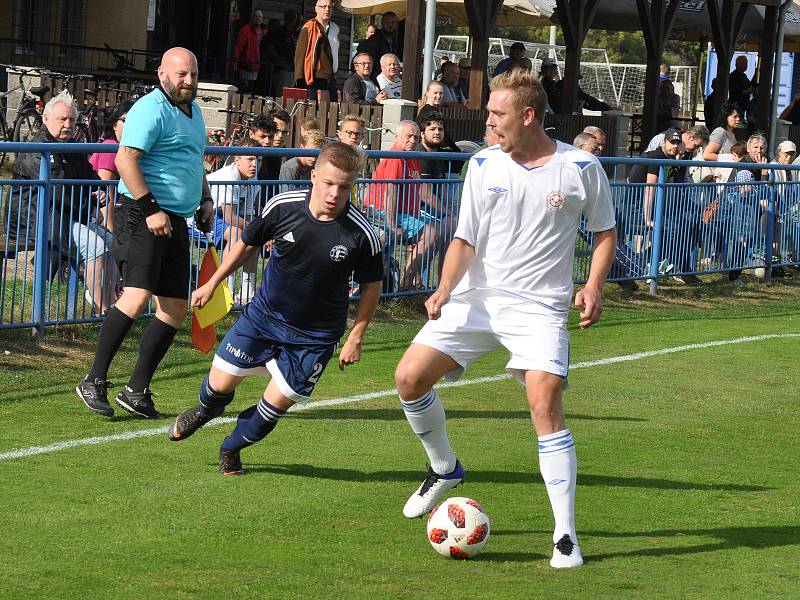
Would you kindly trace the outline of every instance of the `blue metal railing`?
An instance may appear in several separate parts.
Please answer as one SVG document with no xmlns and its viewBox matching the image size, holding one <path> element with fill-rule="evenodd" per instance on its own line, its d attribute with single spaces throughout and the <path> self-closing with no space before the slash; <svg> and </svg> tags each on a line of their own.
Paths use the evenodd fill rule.
<svg viewBox="0 0 800 600">
<path fill-rule="evenodd" d="M 627 183 L 625 169 L 651 160 L 621 158 L 601 158 L 609 177 L 618 222 L 618 244 L 610 277 L 611 281 L 650 280 L 650 292 L 655 293 L 661 280 L 671 276 L 762 268 L 767 280 L 773 267 L 800 264 L 800 182 L 783 180 L 774 174 L 780 170 L 799 171 L 800 166 L 676 161 L 659 161 L 658 182 L 649 184 Z M 4 262 L 0 271 L 0 328 L 35 327 L 41 332 L 49 325 L 100 320 L 99 311 L 113 304 L 114 264 L 107 254 L 93 272 L 81 257 L 90 251 L 91 242 L 62 227 L 74 209 L 87 218 L 96 214 L 98 189 L 114 198 L 115 181 L 52 180 L 49 167 L 51 153 L 115 152 L 117 146 L 108 144 L 1 144 L 5 152 L 43 152 L 38 180 L 0 180 L 3 196 L 0 250 Z M 423 181 L 446 209 L 443 214 L 422 210 L 423 227 L 413 239 L 402 239 L 386 221 L 386 214 L 372 205 L 371 196 L 377 186 L 394 183 L 403 194 L 419 181 L 357 179 L 352 202 L 364 211 L 384 242 L 384 296 L 414 295 L 434 290 L 445 250 L 454 232 L 463 182 L 448 172 L 447 178 Z M 704 167 L 767 169 L 769 176 L 760 182 L 667 183 L 667 168 Z M 242 181 L 211 181 L 212 187 L 251 186 L 259 189 L 237 208 L 238 214 L 256 214 L 282 183 L 308 186 L 308 182 Z M 581 226 L 573 276 L 577 283 L 587 280 L 593 235 Z M 234 155 L 245 153 L 263 156 L 308 156 L 317 153 L 308 149 L 208 148 L 207 154 Z M 463 161 L 469 156 L 457 153 L 369 152 L 368 159 L 391 158 Z M 252 266 L 244 266 L 231 280 L 237 301 L 246 302 L 243 275 L 252 275 Z M 190 250 L 193 265 L 198 266 L 208 242 L 195 230 Z M 33 209 L 61 204 L 62 214 L 51 214 L 51 210 L 35 210 L 35 222 L 25 218 Z M 59 235 L 66 235 L 67 252 L 57 252 L 52 240 Z M 240 231 L 234 227 L 228 235 L 234 242 Z M 652 206 L 645 206 L 643 198 L 652 196 Z M 254 271 L 260 272 L 264 262 L 262 258 Z M 33 252 L 33 269 L 28 267 Z M 197 269 L 191 284 L 196 285 Z M 218 245 L 224 257 L 224 244 Z"/>
</svg>

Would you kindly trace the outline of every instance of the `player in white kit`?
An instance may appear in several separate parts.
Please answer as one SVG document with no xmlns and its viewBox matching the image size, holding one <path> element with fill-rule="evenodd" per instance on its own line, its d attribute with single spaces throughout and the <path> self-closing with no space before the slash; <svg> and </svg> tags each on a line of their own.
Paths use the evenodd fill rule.
<svg viewBox="0 0 800 600">
<path fill-rule="evenodd" d="M 596 233 L 588 284 L 575 295 L 583 330 L 599 320 L 602 309 L 602 288 L 612 261 L 616 242 L 615 221 L 608 179 L 594 156 L 546 136 L 542 123 L 548 98 L 537 78 L 524 70 L 512 70 L 491 80 L 488 124 L 499 138 L 499 144 L 483 150 L 471 158 L 464 186 L 457 231 L 446 256 L 440 286 L 426 302 L 429 319 L 399 362 L 395 377 L 404 413 L 429 457 L 429 475 L 408 500 L 402 512 L 411 519 L 428 513 L 446 492 L 464 481 L 464 469 L 451 449 L 447 435 L 444 410 L 433 384 L 441 377 L 457 379 L 476 358 L 501 346 L 511 353 L 506 369 L 524 386 L 538 440 L 540 470 L 548 492 L 555 522 L 552 568 L 579 567 L 583 562 L 575 530 L 574 503 L 577 466 L 574 440 L 565 423 L 561 396 L 569 368 L 569 336 L 565 326 L 571 297 L 574 251 L 581 213 L 585 216 L 587 229 Z"/>
</svg>

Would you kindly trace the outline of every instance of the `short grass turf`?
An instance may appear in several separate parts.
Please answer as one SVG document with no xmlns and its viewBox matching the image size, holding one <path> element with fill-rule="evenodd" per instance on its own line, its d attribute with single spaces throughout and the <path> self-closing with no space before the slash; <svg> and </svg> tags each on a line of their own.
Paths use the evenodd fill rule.
<svg viewBox="0 0 800 600">
<path fill-rule="evenodd" d="M 377 398 L 290 414 L 267 439 L 242 453 L 247 476 L 225 479 L 216 472 L 218 447 L 231 424 L 210 425 L 179 445 L 167 441 L 164 434 L 78 447 L 35 456 L 0 460 L 0 598 L 529 598 L 544 594 L 584 598 L 723 598 L 798 597 L 800 536 L 797 367 L 800 337 L 778 337 L 574 369 L 565 398 L 568 424 L 575 434 L 579 459 L 577 523 L 586 566 L 567 572 L 550 570 L 552 516 L 538 472 L 535 439 L 520 386 L 508 379 L 442 390 L 453 445 L 467 470 L 467 482 L 452 494 L 477 498 L 491 516 L 492 532 L 485 550 L 474 560 L 459 562 L 440 557 L 427 544 L 423 520 L 404 520 L 401 507 L 424 476 L 424 456 L 391 392 Z M 751 286 L 717 294 L 666 286 L 659 299 L 640 294 L 629 300 L 611 291 L 602 323 L 583 333 L 572 327 L 572 364 L 745 336 L 800 334 L 800 287 L 792 282 L 778 286 Z M 91 359 L 94 327 L 55 329 L 44 340 L 30 341 L 20 332 L 0 332 L 0 452 L 166 426 L 167 422 L 142 421 L 123 413 L 109 420 L 89 414 L 72 391 Z M 342 398 L 391 389 L 394 366 L 423 320 L 412 315 L 387 315 L 369 331 L 364 361 L 341 374 L 333 364 L 321 378 L 314 400 Z M 155 379 L 157 407 L 172 416 L 192 403 L 210 361 L 192 350 L 182 333 Z M 257 401 L 264 381 L 253 377 L 240 386 L 230 415 Z M 498 351 L 477 363 L 465 379 L 502 374 L 506 356 Z M 135 343 L 129 341 L 115 362 L 110 378 L 121 385 L 135 358 Z"/>
</svg>

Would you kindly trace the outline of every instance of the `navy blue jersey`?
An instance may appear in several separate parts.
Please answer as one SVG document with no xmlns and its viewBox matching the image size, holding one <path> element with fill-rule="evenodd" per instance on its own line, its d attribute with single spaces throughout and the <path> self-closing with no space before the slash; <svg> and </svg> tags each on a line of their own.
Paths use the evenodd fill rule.
<svg viewBox="0 0 800 600">
<path fill-rule="evenodd" d="M 364 215 L 349 203 L 339 217 L 331 221 L 320 221 L 313 217 L 308 208 L 310 191 L 298 190 L 275 195 L 266 205 L 261 214 L 250 223 L 243 232 L 242 241 L 247 245 L 260 247 L 270 240 L 275 240 L 269 261 L 265 267 L 263 281 L 250 305 L 255 309 L 311 338 L 322 340 L 338 340 L 345 331 L 348 305 L 349 280 L 352 273 L 359 284 L 382 281 L 383 271 L 380 241 Z"/>
</svg>

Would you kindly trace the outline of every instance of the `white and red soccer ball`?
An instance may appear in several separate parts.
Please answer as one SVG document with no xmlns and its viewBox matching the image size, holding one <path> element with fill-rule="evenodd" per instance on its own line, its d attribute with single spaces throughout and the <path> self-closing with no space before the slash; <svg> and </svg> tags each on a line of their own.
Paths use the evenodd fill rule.
<svg viewBox="0 0 800 600">
<path fill-rule="evenodd" d="M 453 497 L 442 502 L 433 509 L 429 515 L 427 525 L 427 537 L 434 549 L 441 554 L 450 558 L 465 559 L 473 557 L 479 553 L 487 542 L 490 531 L 490 524 L 488 516 L 483 510 L 479 503 L 471 499 L 463 497 Z"/>
</svg>

